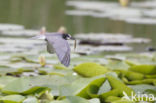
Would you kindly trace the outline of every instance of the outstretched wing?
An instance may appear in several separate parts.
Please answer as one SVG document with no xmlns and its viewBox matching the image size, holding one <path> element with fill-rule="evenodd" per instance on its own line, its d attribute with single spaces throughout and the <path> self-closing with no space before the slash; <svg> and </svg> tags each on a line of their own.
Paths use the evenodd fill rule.
<svg viewBox="0 0 156 103">
<path fill-rule="evenodd" d="M 50 46 L 51 49 L 52 47 L 55 51 L 61 63 L 65 65 L 65 66 L 69 66 L 70 62 L 70 47 L 67 41 L 62 38 L 61 35 L 60 36 L 59 34 L 54 36 L 50 35 L 46 35 L 46 36 L 48 47 Z M 50 52 L 52 52 L 51 50 Z"/>
<path fill-rule="evenodd" d="M 53 47 L 53 45 L 51 45 L 47 40 L 47 49 L 48 53 L 52 54 L 56 52 L 55 51 Z"/>
</svg>

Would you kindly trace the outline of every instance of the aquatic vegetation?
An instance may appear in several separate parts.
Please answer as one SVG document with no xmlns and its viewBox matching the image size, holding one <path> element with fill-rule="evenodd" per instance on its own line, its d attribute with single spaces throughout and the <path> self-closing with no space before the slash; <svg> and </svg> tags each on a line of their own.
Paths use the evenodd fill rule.
<svg viewBox="0 0 156 103">
<path fill-rule="evenodd" d="M 106 67 L 102 66 L 98 65 L 100 64 L 92 63 L 84 63 L 82 64 L 81 64 L 75 67 L 74 68 L 73 70 L 79 74 L 83 76 L 88 77 L 96 76 L 102 74 L 104 74 L 109 71 L 108 70 Z"/>
<path fill-rule="evenodd" d="M 47 50 L 43 47 L 44 42 L 35 41 L 29 40 L 22 38 L 11 38 L 9 37 L 4 40 L 2 36 L 1 40 L 0 51 L 0 63 L 0 101 L 6 103 L 71 103 L 104 103 L 102 102 L 110 103 L 134 103 L 135 101 L 122 100 L 123 95 L 124 96 L 123 92 L 130 96 L 131 96 L 131 92 L 138 93 L 147 93 L 155 95 L 156 77 L 155 67 L 156 63 L 156 53 L 146 53 L 136 54 L 126 53 L 111 55 L 98 54 L 97 51 L 100 52 L 106 50 L 119 50 L 123 51 L 123 49 L 115 45 L 114 47 L 103 46 L 95 47 L 94 45 L 88 46 L 82 45 L 84 46 L 79 45 L 82 49 L 76 52 L 71 54 L 71 63 L 68 68 L 59 63 L 56 55 L 46 53 L 45 50 Z M 148 39 L 133 38 L 127 34 L 127 36 L 121 35 L 116 36 L 112 35 L 105 35 L 104 38 L 102 33 L 101 37 L 100 35 L 95 38 L 89 38 L 92 36 L 85 36 L 81 35 L 77 36 L 79 42 L 80 44 L 80 40 L 86 40 L 101 41 L 101 39 L 109 39 L 109 43 L 112 43 L 114 39 L 118 43 L 128 44 L 132 42 L 135 43 L 149 42 Z M 88 53 L 95 54 L 93 55 L 85 55 Z M 140 85 L 143 89 L 138 89 Z M 70 42 L 71 46 L 74 44 Z M 85 49 L 87 48 L 93 48 L 91 49 Z M 12 45 L 10 48 L 10 43 Z"/>
<path fill-rule="evenodd" d="M 21 55 L 14 55 L 9 58 L 3 61 L 8 61 L 10 58 L 10 63 L 6 65 L 1 65 L 0 68 L 1 73 L 0 82 L 0 86 L 1 94 L 0 101 L 7 103 L 30 103 L 30 101 L 34 103 L 77 103 L 81 102 L 82 103 L 103 103 L 103 102 L 107 103 L 111 102 L 112 103 L 135 103 L 135 101 L 130 101 L 121 98 L 124 96 L 123 91 L 129 96 L 131 96 L 131 93 L 144 93 L 151 94 L 155 95 L 156 84 L 155 61 L 155 53 L 151 54 L 130 54 L 124 53 L 126 54 L 117 54 L 113 56 L 100 56 L 96 55 L 90 56 L 75 57 L 71 60 L 73 64 L 68 68 L 67 68 L 60 64 L 50 65 L 49 61 L 53 59 L 57 60 L 57 58 L 51 57 L 53 58 L 45 58 L 48 56 L 43 57 L 38 60 L 38 57 L 34 56 L 29 56 L 29 54 Z M 25 67 L 24 65 L 19 68 L 12 67 L 13 64 L 17 65 L 19 63 L 27 63 L 32 65 Z M 119 60 L 119 56 L 122 57 Z M 103 59 L 103 62 L 99 61 Z M 146 59 L 146 65 L 144 63 Z M 45 64 L 45 59 L 47 60 Z M 90 60 L 90 62 L 86 61 Z"/>
</svg>

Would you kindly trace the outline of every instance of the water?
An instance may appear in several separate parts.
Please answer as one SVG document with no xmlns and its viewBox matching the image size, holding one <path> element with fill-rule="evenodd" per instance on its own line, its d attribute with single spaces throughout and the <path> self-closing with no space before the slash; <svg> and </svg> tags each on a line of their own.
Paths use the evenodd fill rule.
<svg viewBox="0 0 156 103">
<path fill-rule="evenodd" d="M 68 0 L 0 0 L 0 23 L 18 24 L 23 25 L 28 29 L 38 29 L 43 26 L 46 26 L 48 31 L 57 31 L 58 28 L 63 25 L 63 26 L 67 27 L 68 32 L 73 35 L 79 33 L 92 33 L 90 32 L 97 33 L 101 33 L 103 32 L 108 33 L 112 33 L 117 34 L 115 33 L 129 34 L 134 36 L 135 37 L 144 37 L 152 39 L 152 43 L 148 45 L 151 46 L 155 46 L 156 44 L 155 39 L 156 41 L 156 34 L 155 36 L 156 30 L 156 24 L 137 24 L 129 23 L 119 19 L 115 20 L 110 18 L 104 17 L 83 16 L 79 15 L 68 15 L 65 13 L 69 10 L 75 10 L 75 8 L 67 5 Z M 147 7 L 148 5 L 143 4 L 145 7 L 137 7 L 140 9 L 147 11 L 152 9 Z M 113 0 L 112 1 L 116 7 L 120 6 Z M 155 10 L 156 6 L 154 5 L 153 4 L 152 10 Z M 133 9 L 137 9 L 135 5 L 139 6 L 136 3 L 134 6 L 135 8 Z M 107 1 L 108 3 L 108 0 L 100 0 L 103 2 L 103 1 Z M 156 19 L 156 17 L 149 17 L 152 18 Z M 139 0 L 140 3 L 143 0 Z M 93 0 L 91 1 L 95 1 L 97 0 Z"/>
</svg>

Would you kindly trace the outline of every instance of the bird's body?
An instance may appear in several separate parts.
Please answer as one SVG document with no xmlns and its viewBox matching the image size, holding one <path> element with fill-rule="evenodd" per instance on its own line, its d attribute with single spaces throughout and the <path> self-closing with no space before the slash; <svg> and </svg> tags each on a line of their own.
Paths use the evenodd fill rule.
<svg viewBox="0 0 156 103">
<path fill-rule="evenodd" d="M 44 39 L 47 43 L 47 50 L 50 54 L 55 53 L 56 53 L 56 54 L 59 59 L 59 60 L 63 65 L 68 66 L 69 66 L 70 62 L 70 46 L 67 40 L 70 39 L 72 39 L 72 37 L 68 34 L 61 32 L 54 32 L 52 33 L 45 33 L 41 35 L 39 35 L 35 37 L 32 38 L 37 39 Z"/>
</svg>

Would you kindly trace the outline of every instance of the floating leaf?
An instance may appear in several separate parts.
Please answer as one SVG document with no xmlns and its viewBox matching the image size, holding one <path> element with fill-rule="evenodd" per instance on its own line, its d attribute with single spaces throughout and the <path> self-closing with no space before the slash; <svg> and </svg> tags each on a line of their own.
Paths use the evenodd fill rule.
<svg viewBox="0 0 156 103">
<path fill-rule="evenodd" d="M 29 97 L 22 102 L 23 103 L 39 103 L 38 99 L 35 97 Z"/>
<path fill-rule="evenodd" d="M 118 89 L 122 91 L 121 94 L 123 91 L 127 93 L 127 95 L 131 95 L 131 93 L 133 90 L 127 86 L 121 81 L 111 76 L 107 76 L 107 78 L 110 84 L 113 89 Z"/>
<path fill-rule="evenodd" d="M 137 102 L 126 100 L 121 99 L 113 102 L 111 103 L 135 103 Z"/>
<path fill-rule="evenodd" d="M 19 62 L 24 61 L 30 63 L 38 63 L 38 62 L 29 58 L 27 57 L 29 56 L 23 55 L 15 55 L 11 57 L 10 60 L 12 62 Z"/>
<path fill-rule="evenodd" d="M 107 79 L 99 89 L 98 94 L 106 93 L 107 92 L 111 90 L 111 86 L 109 82 L 108 81 Z"/>
<path fill-rule="evenodd" d="M 47 76 L 43 76 L 31 77 L 29 78 L 32 85 L 38 86 L 41 87 L 47 87 L 51 89 L 52 90 L 52 94 L 55 96 L 59 96 L 60 95 L 59 90 L 62 85 L 66 85 L 71 83 L 71 81 L 67 79 L 67 78 L 63 76 L 53 75 L 45 75 Z M 74 78 L 72 75 L 68 77 L 73 78 Z"/>
<path fill-rule="evenodd" d="M 53 101 L 49 103 L 100 103 L 99 99 L 96 99 L 98 98 L 88 100 L 77 96 L 67 96 L 66 99 L 59 101 Z"/>
<path fill-rule="evenodd" d="M 1 89 L 7 85 L 9 83 L 17 79 L 16 77 L 6 76 L 2 76 L 4 77 L 0 77 L 0 89 Z"/>
<path fill-rule="evenodd" d="M 18 72 L 16 68 L 12 68 L 8 66 L 0 66 L 0 75 L 4 75 L 8 73 L 13 73 Z"/>
<path fill-rule="evenodd" d="M 68 69 L 68 68 L 62 65 L 57 64 L 52 66 L 56 69 L 58 69 L 64 70 Z"/>
<path fill-rule="evenodd" d="M 154 65 L 135 65 L 137 66 L 133 66 L 128 69 L 135 72 L 146 74 L 148 75 L 152 74 L 156 74 L 156 66 Z"/>
<path fill-rule="evenodd" d="M 114 101 L 120 100 L 122 98 L 114 96 L 110 96 L 104 101 L 110 103 Z"/>
<path fill-rule="evenodd" d="M 148 94 L 154 94 L 152 95 L 156 96 L 156 89 L 148 89 L 144 92 Z"/>
<path fill-rule="evenodd" d="M 29 79 L 25 78 L 20 78 L 18 79 L 17 79 L 11 82 L 5 86 L 2 90 L 3 93 L 10 94 L 31 94 L 40 92 L 46 89 L 49 89 L 45 87 L 43 87 L 35 86 L 31 84 Z"/>
<path fill-rule="evenodd" d="M 110 69 L 112 70 L 116 70 L 120 69 L 123 70 L 127 70 L 130 66 L 126 63 L 124 61 L 114 60 L 109 60 L 109 62 L 106 66 Z"/>
<path fill-rule="evenodd" d="M 156 79 L 144 79 L 142 80 L 135 80 L 126 82 L 126 84 L 132 85 L 139 84 L 153 84 L 155 80 Z"/>
<path fill-rule="evenodd" d="M 116 70 L 122 73 L 121 74 L 127 78 L 129 80 L 143 80 L 145 76 L 143 74 L 135 72 L 123 70 Z"/>
<path fill-rule="evenodd" d="M 151 85 L 145 84 L 141 84 L 137 85 L 129 85 L 129 87 L 133 89 L 136 93 L 140 93 L 141 94 L 145 92 L 146 90 L 151 89 L 156 90 L 156 87 Z"/>
<path fill-rule="evenodd" d="M 97 98 L 93 98 L 95 99 L 90 99 L 89 102 L 92 103 L 100 103 L 100 100 Z"/>
<path fill-rule="evenodd" d="M 105 67 L 95 63 L 90 63 L 92 62 L 88 63 L 84 63 L 79 65 L 75 67 L 74 66 L 74 71 L 75 71 L 79 74 L 86 77 L 91 77 L 104 74 L 108 72 L 108 69 Z"/>
<path fill-rule="evenodd" d="M 7 95 L 9 96 L 0 97 L 0 102 L 5 103 L 20 103 L 26 98 L 24 96 L 18 95 Z"/>
<path fill-rule="evenodd" d="M 89 78 L 80 78 L 76 80 L 72 83 L 67 85 L 65 85 L 61 87 L 61 91 L 59 92 L 61 92 L 61 96 L 72 96 L 74 95 L 86 98 L 90 98 L 90 97 L 87 93 L 88 88 L 92 85 L 97 85 L 95 86 L 100 87 L 103 83 L 105 81 L 105 77 L 103 76 L 97 76 L 99 77 Z"/>
<path fill-rule="evenodd" d="M 101 98 L 102 102 L 105 102 L 105 99 L 106 101 L 108 97 L 112 96 L 119 97 L 121 94 L 121 90 L 119 89 L 114 89 L 110 91 L 102 94 L 100 96 L 100 100 Z"/>
<path fill-rule="evenodd" d="M 87 91 L 87 94 L 92 98 L 98 98 L 100 96 L 96 93 L 98 93 L 99 87 L 95 85 L 90 85 Z"/>
</svg>

